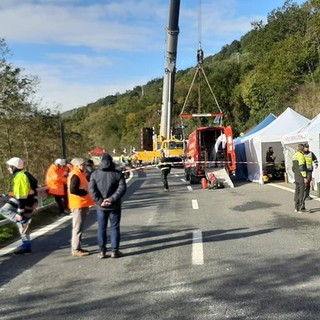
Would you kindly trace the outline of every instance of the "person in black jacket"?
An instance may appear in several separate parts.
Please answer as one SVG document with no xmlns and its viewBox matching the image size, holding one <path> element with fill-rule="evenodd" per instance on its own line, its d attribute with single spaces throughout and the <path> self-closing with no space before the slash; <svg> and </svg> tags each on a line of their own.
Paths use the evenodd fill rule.
<svg viewBox="0 0 320 320">
<path fill-rule="evenodd" d="M 125 193 L 127 188 L 125 179 L 122 172 L 115 169 L 115 165 L 112 158 L 109 154 L 105 154 L 102 159 L 97 169 L 91 174 L 89 185 L 89 192 L 91 196 L 96 204 L 98 227 L 98 234 L 99 258 L 105 258 L 107 249 L 106 247 L 107 237 L 107 230 L 108 220 L 110 220 L 111 228 L 111 235 L 110 239 L 111 243 L 111 258 L 117 258 L 123 255 L 119 250 L 120 240 L 121 201 L 121 199 Z"/>
<path fill-rule="evenodd" d="M 91 175 L 94 170 L 94 163 L 92 159 L 88 159 L 85 164 L 86 165 L 85 167 L 85 171 L 84 171 L 86 175 L 88 181 L 90 181 L 90 179 Z"/>
<path fill-rule="evenodd" d="M 162 180 L 164 187 L 164 191 L 169 191 L 169 189 L 167 177 L 171 170 L 172 163 L 170 161 L 165 155 L 165 153 L 163 150 L 161 153 L 160 164 L 157 166 L 160 168 L 161 172 Z"/>
</svg>

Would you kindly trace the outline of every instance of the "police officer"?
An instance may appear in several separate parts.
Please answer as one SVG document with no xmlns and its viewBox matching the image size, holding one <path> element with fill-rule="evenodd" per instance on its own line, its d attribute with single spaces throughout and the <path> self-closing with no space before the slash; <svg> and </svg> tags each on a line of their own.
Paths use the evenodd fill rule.
<svg viewBox="0 0 320 320">
<path fill-rule="evenodd" d="M 297 147 L 297 152 L 293 155 L 292 160 L 292 170 L 294 174 L 295 184 L 295 193 L 294 197 L 295 207 L 295 212 L 300 212 L 298 213 L 304 212 L 306 211 L 305 206 L 305 195 L 304 197 L 305 186 L 307 183 L 307 175 L 306 160 L 304 154 L 304 145 L 300 143 Z"/>
<path fill-rule="evenodd" d="M 164 187 L 164 191 L 169 191 L 168 180 L 167 182 L 167 177 L 171 170 L 171 164 L 168 158 L 166 158 L 165 153 L 163 150 L 161 153 L 160 163 L 158 167 L 161 169 L 162 180 Z"/>
<path fill-rule="evenodd" d="M 307 177 L 307 182 L 305 186 L 305 200 L 312 200 L 312 197 L 310 197 L 310 187 L 312 179 L 312 177 L 313 167 L 317 168 L 318 167 L 318 163 L 317 158 L 313 152 L 309 150 L 309 144 L 305 144 L 304 147 L 304 156 L 306 161 Z"/>
</svg>

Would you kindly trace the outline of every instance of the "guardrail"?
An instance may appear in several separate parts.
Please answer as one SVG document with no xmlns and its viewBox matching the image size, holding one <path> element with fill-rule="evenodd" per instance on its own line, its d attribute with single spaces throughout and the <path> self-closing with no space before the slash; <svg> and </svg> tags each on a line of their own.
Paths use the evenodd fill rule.
<svg viewBox="0 0 320 320">
<path fill-rule="evenodd" d="M 44 200 L 48 198 L 47 187 L 45 186 L 43 187 L 41 187 L 37 188 L 38 207 L 37 208 L 35 211 L 36 211 L 44 207 L 45 207 L 44 202 Z M 0 207 L 1 207 L 5 204 L 9 197 L 10 196 L 4 195 L 0 198 Z M 11 221 L 7 219 L 4 219 L 0 221 L 0 226 L 6 225 L 7 224 L 13 221 Z"/>
</svg>

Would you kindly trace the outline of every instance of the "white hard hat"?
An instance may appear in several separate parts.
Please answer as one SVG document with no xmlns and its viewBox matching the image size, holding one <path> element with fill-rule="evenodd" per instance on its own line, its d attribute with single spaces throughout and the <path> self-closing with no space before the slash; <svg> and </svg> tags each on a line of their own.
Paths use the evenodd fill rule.
<svg viewBox="0 0 320 320">
<path fill-rule="evenodd" d="M 66 160 L 65 159 L 61 159 L 59 158 L 55 160 L 54 163 L 56 165 L 58 165 L 63 166 L 67 164 Z"/>
<path fill-rule="evenodd" d="M 17 157 L 12 157 L 14 158 L 9 159 L 6 163 L 10 166 L 16 167 L 18 169 L 23 169 L 24 165 L 24 164 L 23 160 Z"/>
</svg>

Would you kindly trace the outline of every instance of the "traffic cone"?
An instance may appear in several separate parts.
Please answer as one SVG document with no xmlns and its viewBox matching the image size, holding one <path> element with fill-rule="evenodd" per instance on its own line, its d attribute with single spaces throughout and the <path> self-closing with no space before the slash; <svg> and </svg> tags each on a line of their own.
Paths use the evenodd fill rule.
<svg viewBox="0 0 320 320">
<path fill-rule="evenodd" d="M 201 181 L 202 189 L 207 189 L 207 182 L 206 178 L 202 178 Z"/>
</svg>

